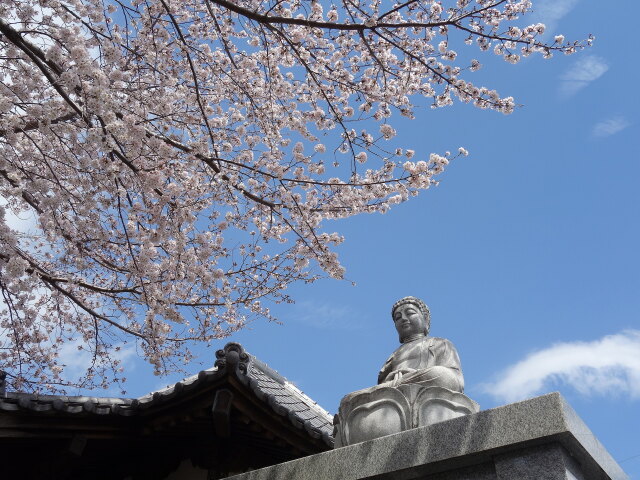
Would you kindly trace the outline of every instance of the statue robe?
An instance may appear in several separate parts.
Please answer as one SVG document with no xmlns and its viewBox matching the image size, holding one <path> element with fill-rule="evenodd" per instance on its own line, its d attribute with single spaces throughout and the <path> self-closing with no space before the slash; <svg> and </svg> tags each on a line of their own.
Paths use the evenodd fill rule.
<svg viewBox="0 0 640 480">
<path fill-rule="evenodd" d="M 398 386 L 404 384 L 418 384 L 426 386 L 438 386 L 462 393 L 464 388 L 464 384 L 459 357 L 455 348 L 449 340 L 436 337 L 424 337 L 404 343 L 390 356 L 381 369 L 378 376 L 378 384 L 386 384 L 385 386 Z"/>
</svg>

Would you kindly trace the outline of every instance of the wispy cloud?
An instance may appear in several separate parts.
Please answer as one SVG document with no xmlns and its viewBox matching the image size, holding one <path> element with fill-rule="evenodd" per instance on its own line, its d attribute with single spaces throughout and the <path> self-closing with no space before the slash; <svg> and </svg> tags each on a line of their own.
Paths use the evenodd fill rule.
<svg viewBox="0 0 640 480">
<path fill-rule="evenodd" d="M 599 122 L 594 126 L 592 130 L 592 134 L 597 137 L 604 137 L 612 135 L 619 132 L 624 129 L 628 127 L 630 123 L 627 119 L 621 116 L 617 116 L 611 118 L 605 119 Z"/>
<path fill-rule="evenodd" d="M 527 398 L 551 388 L 555 385 L 568 385 L 584 395 L 624 395 L 640 399 L 640 330 L 628 330 L 614 335 L 610 335 L 591 342 L 575 342 L 559 343 L 545 349 L 532 353 L 497 376 L 497 381 L 483 385 L 482 389 L 487 393 L 502 401 L 511 402 Z"/>
<path fill-rule="evenodd" d="M 565 96 L 569 96 L 573 95 L 583 88 L 599 78 L 610 68 L 604 59 L 594 55 L 583 56 L 576 61 L 560 78 L 560 83 L 559 90 L 561 95 Z"/>
<path fill-rule="evenodd" d="M 57 364 L 63 368 L 60 374 L 62 382 L 72 384 L 76 383 L 87 373 L 87 369 L 92 365 L 94 358 L 89 349 L 84 347 L 85 342 L 77 338 L 65 341 L 58 351 Z M 136 367 L 142 361 L 138 355 L 135 344 L 131 342 L 126 344 L 122 343 L 115 344 L 110 350 L 109 357 L 111 361 L 117 360 L 127 373 L 131 374 Z M 114 384 L 105 390 L 67 387 L 67 393 L 71 395 L 82 395 L 119 396 L 121 388 Z M 14 348 L 13 341 L 7 328 L 0 328 L 0 349 Z M 52 348 L 53 338 L 48 338 L 40 344 L 44 351 Z M 32 328 L 43 332 L 44 329 L 36 324 Z M 11 371 L 8 364 L 6 366 L 7 370 Z M 0 301 L 0 307 L 4 306 Z M 127 384 L 123 385 L 128 388 Z"/>
<path fill-rule="evenodd" d="M 4 211 L 4 221 L 8 227 L 18 232 L 28 234 L 39 233 L 39 231 L 35 215 L 32 211 L 28 210 L 23 211 L 18 214 L 14 213 L 8 206 L 8 203 L 4 197 L 0 196 L 0 206 Z M 3 219 L 0 216 L 0 221 Z"/>
<path fill-rule="evenodd" d="M 85 344 L 82 340 L 77 339 L 68 341 L 60 348 L 58 360 L 60 364 L 65 365 L 63 373 L 63 377 L 68 381 L 74 381 L 85 373 L 87 368 L 92 365 L 93 355 L 87 348 L 77 348 Z M 137 357 L 136 348 L 134 343 L 119 343 L 112 348 L 110 354 L 110 359 L 120 361 L 125 367 L 132 366 L 134 361 Z"/>
<path fill-rule="evenodd" d="M 71 383 L 76 382 L 85 374 L 87 370 L 92 364 L 93 356 L 91 352 L 86 348 L 78 349 L 85 344 L 82 340 L 76 339 L 67 341 L 60 349 L 58 358 L 59 364 L 64 365 L 61 375 L 64 380 Z M 136 364 L 140 360 L 137 354 L 135 344 L 131 343 L 126 344 L 120 343 L 111 348 L 110 355 L 110 360 L 117 360 L 127 373 L 131 374 L 135 368 Z M 92 390 L 80 388 L 71 393 L 81 395 L 119 396 L 121 388 L 118 385 L 114 384 L 104 390 L 98 390 L 97 388 Z M 126 384 L 123 387 L 128 388 Z"/>
<path fill-rule="evenodd" d="M 534 3 L 532 19 L 536 23 L 540 22 L 545 24 L 546 26 L 545 36 L 558 33 L 556 30 L 559 21 L 565 16 L 578 4 L 579 0 L 538 0 Z"/>
<path fill-rule="evenodd" d="M 296 303 L 294 311 L 296 319 L 307 325 L 318 328 L 324 329 L 357 330 L 363 327 L 362 316 L 351 308 L 345 306 L 308 301 L 304 301 Z"/>
</svg>

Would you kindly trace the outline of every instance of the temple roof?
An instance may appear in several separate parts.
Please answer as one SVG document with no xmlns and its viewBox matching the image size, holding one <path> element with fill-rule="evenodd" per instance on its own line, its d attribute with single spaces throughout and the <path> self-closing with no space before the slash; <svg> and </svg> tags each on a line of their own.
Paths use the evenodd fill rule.
<svg viewBox="0 0 640 480">
<path fill-rule="evenodd" d="M 66 414 L 87 416 L 96 415 L 103 416 L 114 415 L 127 417 L 139 415 L 149 412 L 218 380 L 224 376 L 233 373 L 261 401 L 270 406 L 275 413 L 286 418 L 293 426 L 304 431 L 313 438 L 321 438 L 329 447 L 333 447 L 332 426 L 332 416 L 325 410 L 276 371 L 252 355 L 245 352 L 242 346 L 236 343 L 230 343 L 216 353 L 217 359 L 214 367 L 202 371 L 165 388 L 136 398 L 124 398 L 81 396 L 47 395 L 16 392 L 6 392 L 4 397 L 0 396 L 0 411 L 8 412 L 26 410 L 45 415 Z M 227 366 L 229 362 L 229 352 L 238 356 L 237 366 L 232 373 Z"/>
<path fill-rule="evenodd" d="M 55 479 L 92 478 L 98 480 L 163 478 L 184 463 L 209 472 L 210 478 L 222 478 L 232 473 L 260 468 L 333 448 L 332 416 L 280 374 L 235 343 L 230 343 L 216 352 L 215 366 L 160 390 L 136 398 L 48 395 L 5 391 L 0 371 L 0 451 L 13 461 L 5 464 L 3 474 L 24 478 L 41 478 L 44 472 L 55 472 Z"/>
</svg>

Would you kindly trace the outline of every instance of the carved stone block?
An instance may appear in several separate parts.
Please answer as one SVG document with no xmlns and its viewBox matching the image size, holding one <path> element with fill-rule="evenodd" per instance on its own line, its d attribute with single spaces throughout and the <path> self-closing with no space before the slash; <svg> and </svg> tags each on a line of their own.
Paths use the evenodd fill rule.
<svg viewBox="0 0 640 480">
<path fill-rule="evenodd" d="M 440 387 L 425 387 L 418 385 L 409 384 L 396 387 L 380 387 L 350 394 L 342 401 L 335 423 L 335 448 L 361 442 L 415 428 L 429 425 L 479 411 L 479 405 L 464 394 Z"/>
</svg>

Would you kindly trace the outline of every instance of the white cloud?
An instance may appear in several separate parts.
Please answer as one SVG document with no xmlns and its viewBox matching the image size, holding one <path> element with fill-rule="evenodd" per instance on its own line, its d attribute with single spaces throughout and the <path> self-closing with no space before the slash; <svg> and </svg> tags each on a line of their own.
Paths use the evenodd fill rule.
<svg viewBox="0 0 640 480">
<path fill-rule="evenodd" d="M 545 24 L 546 26 L 545 36 L 558 33 L 556 30 L 557 25 L 561 19 L 569 13 L 577 4 L 579 0 L 538 0 L 534 2 L 532 19 L 534 24 L 540 22 Z"/>
<path fill-rule="evenodd" d="M 8 207 L 8 203 L 4 197 L 0 196 L 0 208 L 4 209 L 4 221 L 8 227 L 20 233 L 29 234 L 38 234 L 40 231 L 37 225 L 37 220 L 35 214 L 32 210 L 24 210 L 17 214 Z"/>
<path fill-rule="evenodd" d="M 296 303 L 294 312 L 295 318 L 303 323 L 313 327 L 324 329 L 356 330 L 362 327 L 362 319 L 359 314 L 355 312 L 349 307 L 330 304 L 325 304 L 309 301 L 304 301 Z"/>
<path fill-rule="evenodd" d="M 592 134 L 597 137 L 604 137 L 612 135 L 619 132 L 629 126 L 630 124 L 623 116 L 614 117 L 602 120 L 595 125 L 592 130 Z"/>
<path fill-rule="evenodd" d="M 568 385 L 584 395 L 624 395 L 640 399 L 640 330 L 628 330 L 614 335 L 610 335 L 591 342 L 575 342 L 559 343 L 545 349 L 530 354 L 516 364 L 511 366 L 497 376 L 498 381 L 481 386 L 484 391 L 503 401 L 512 402 L 533 396 L 551 388 L 555 385 Z"/>
<path fill-rule="evenodd" d="M 570 96 L 576 93 L 587 85 L 601 77 L 609 68 L 606 62 L 603 58 L 593 55 L 589 55 L 580 57 L 560 78 L 560 83 L 559 90 L 561 95 L 566 96 Z"/>
<path fill-rule="evenodd" d="M 71 382 L 75 381 L 85 373 L 88 367 L 92 365 L 93 355 L 87 348 L 80 349 L 77 347 L 85 345 L 83 341 L 76 339 L 67 342 L 60 348 L 58 360 L 60 364 L 65 365 L 64 370 L 62 375 L 64 379 Z M 122 366 L 126 369 L 132 366 L 134 360 L 137 356 L 135 344 L 131 343 L 126 344 L 120 343 L 111 348 L 110 359 L 120 361 Z"/>
<path fill-rule="evenodd" d="M 80 339 L 76 338 L 67 341 L 59 348 L 57 362 L 63 368 L 60 374 L 62 381 L 73 385 L 86 374 L 93 361 L 93 355 L 88 348 L 77 348 L 86 344 Z M 124 343 L 120 342 L 114 345 L 110 350 L 109 359 L 120 361 L 120 365 L 125 371 L 125 376 L 131 374 L 138 364 L 142 361 L 137 352 L 135 342 Z M 67 388 L 67 393 L 71 395 L 82 395 L 119 396 L 121 388 L 114 384 L 105 390 L 80 388 Z M 12 340 L 9 336 L 9 330 L 5 328 L 0 328 L 0 349 L 14 348 Z M 52 348 L 52 339 L 48 339 L 40 344 L 44 351 Z M 10 372 L 9 364 L 4 367 Z M 36 324 L 34 328 L 42 330 Z M 129 385 L 123 384 L 128 389 Z"/>
<path fill-rule="evenodd" d="M 65 366 L 61 374 L 62 380 L 72 383 L 77 382 L 79 378 L 85 375 L 93 360 L 93 355 L 87 348 L 79 349 L 77 348 L 85 343 L 78 339 L 74 339 L 65 343 L 60 349 L 58 360 L 60 364 Z M 110 359 L 119 361 L 121 366 L 125 372 L 124 376 L 127 377 L 132 373 L 140 359 L 137 353 L 135 344 L 131 342 L 126 344 L 122 343 L 116 344 L 110 351 Z M 115 384 L 110 385 L 108 389 L 101 389 L 97 387 L 93 389 L 80 388 L 72 389 L 68 389 L 70 394 L 77 395 L 92 395 L 117 397 L 121 395 L 121 388 L 130 389 L 126 382 L 122 387 Z"/>
</svg>

